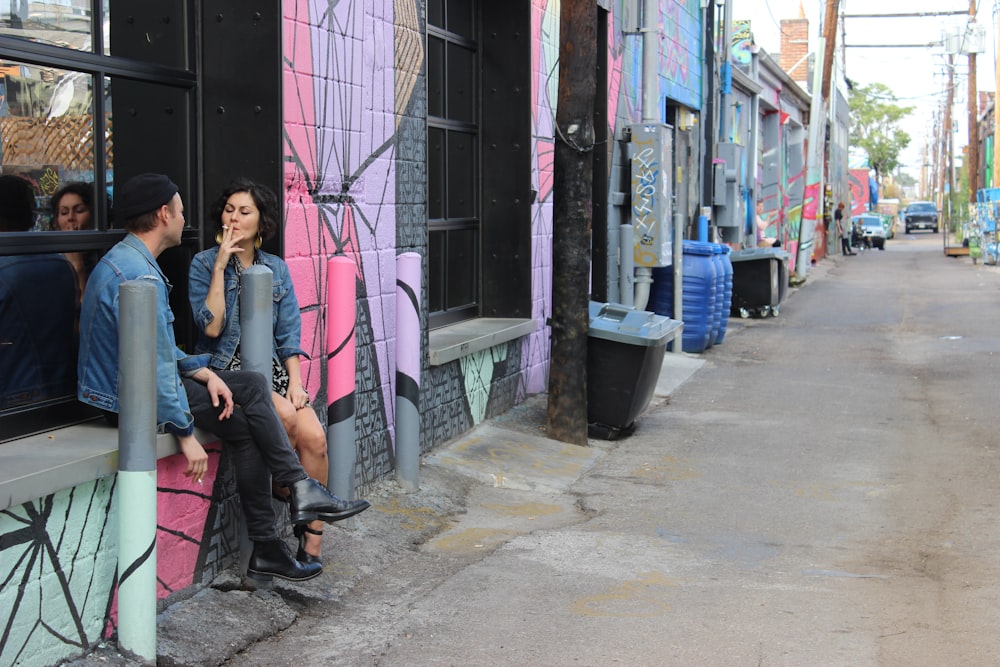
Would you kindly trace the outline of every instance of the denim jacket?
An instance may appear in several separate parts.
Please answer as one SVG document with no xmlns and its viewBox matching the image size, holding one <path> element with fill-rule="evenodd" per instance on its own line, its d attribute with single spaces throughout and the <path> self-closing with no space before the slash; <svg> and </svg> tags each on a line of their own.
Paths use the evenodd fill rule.
<svg viewBox="0 0 1000 667">
<path fill-rule="evenodd" d="M 216 339 L 205 335 L 205 328 L 214 320 L 214 316 L 205 304 L 218 251 L 216 247 L 199 253 L 193 258 L 189 272 L 189 297 L 198 331 L 198 338 L 195 349 L 196 354 L 206 353 L 211 355 L 210 366 L 215 369 L 226 368 L 240 344 L 241 335 L 239 305 L 239 279 L 234 268 L 228 264 L 224 273 L 225 295 L 225 311 L 222 331 Z M 301 315 L 287 264 L 277 256 L 258 250 L 259 262 L 271 269 L 273 276 L 273 302 L 272 317 L 273 339 L 273 356 L 281 363 L 293 355 L 308 356 L 300 347 L 301 331 Z"/>
<path fill-rule="evenodd" d="M 81 308 L 77 395 L 80 401 L 107 411 L 118 412 L 119 360 L 119 286 L 126 281 L 137 279 L 150 280 L 156 287 L 157 424 L 175 435 L 190 435 L 193 431 L 194 422 L 180 374 L 189 375 L 208 365 L 207 355 L 189 356 L 177 347 L 173 327 L 174 317 L 167 298 L 171 286 L 156 261 L 143 242 L 130 233 L 100 260 L 88 280 Z"/>
</svg>

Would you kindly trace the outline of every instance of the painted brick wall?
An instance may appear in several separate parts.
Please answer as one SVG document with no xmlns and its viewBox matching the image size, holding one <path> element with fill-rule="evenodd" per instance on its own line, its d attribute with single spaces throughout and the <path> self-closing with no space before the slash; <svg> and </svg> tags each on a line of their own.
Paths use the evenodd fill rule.
<svg viewBox="0 0 1000 667">
<path fill-rule="evenodd" d="M 808 81 L 808 33 L 809 27 L 808 20 L 804 18 L 797 19 L 784 19 L 780 21 L 781 27 L 780 53 L 778 59 L 779 65 L 795 82 Z"/>
</svg>

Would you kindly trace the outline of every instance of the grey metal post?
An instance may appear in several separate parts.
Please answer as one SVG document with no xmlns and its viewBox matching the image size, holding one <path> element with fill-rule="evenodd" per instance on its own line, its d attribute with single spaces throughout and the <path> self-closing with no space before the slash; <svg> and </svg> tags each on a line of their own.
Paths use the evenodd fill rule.
<svg viewBox="0 0 1000 667">
<path fill-rule="evenodd" d="M 403 489 L 411 492 L 419 490 L 420 422 L 419 405 L 420 357 L 420 321 L 421 255 L 411 252 L 406 252 L 397 256 L 396 320 L 397 333 L 396 348 L 396 404 L 395 427 L 396 481 Z"/>
<path fill-rule="evenodd" d="M 354 499 L 355 473 L 357 458 L 355 406 L 356 374 L 357 264 L 343 255 L 330 258 L 327 265 L 327 408 L 328 488 L 341 499 Z"/>
<path fill-rule="evenodd" d="M 273 327 L 273 273 L 266 265 L 253 265 L 243 271 L 241 279 L 240 306 L 240 322 L 241 330 L 240 351 L 242 370 L 261 372 L 271 383 L 272 377 Z"/>
<path fill-rule="evenodd" d="M 118 645 L 123 654 L 133 656 L 145 664 L 156 664 L 156 507 L 157 503 L 156 470 L 156 355 L 149 352 L 156 347 L 156 287 L 148 281 L 134 279 L 119 286 L 120 310 L 119 333 L 119 451 L 117 493 L 119 543 L 118 548 Z"/>
<path fill-rule="evenodd" d="M 269 389 L 272 383 L 273 317 L 273 273 L 268 267 L 261 265 L 252 265 L 243 271 L 240 281 L 240 358 L 242 370 L 260 372 L 267 380 Z M 250 557 L 252 548 L 246 529 L 245 523 L 241 523 L 240 538 L 240 571 L 245 573 Z"/>
</svg>

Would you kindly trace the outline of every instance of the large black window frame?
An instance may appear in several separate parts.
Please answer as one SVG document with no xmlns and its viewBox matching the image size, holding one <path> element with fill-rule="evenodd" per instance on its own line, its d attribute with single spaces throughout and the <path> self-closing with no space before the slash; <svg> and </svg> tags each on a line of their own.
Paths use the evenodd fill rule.
<svg viewBox="0 0 1000 667">
<path fill-rule="evenodd" d="M 474 318 L 527 318 L 531 316 L 531 207 L 535 196 L 531 183 L 531 0 L 495 3 L 478 0 L 429 0 L 427 12 L 427 157 L 429 255 L 428 260 L 428 320 L 431 330 Z"/>
<path fill-rule="evenodd" d="M 84 76 L 91 82 L 93 178 L 81 178 L 77 168 L 73 180 L 92 181 L 95 227 L 82 231 L 55 231 L 40 218 L 31 232 L 0 232 L 0 258 L 51 258 L 56 253 L 100 255 L 125 235 L 113 219 L 113 186 L 141 172 L 167 173 L 178 185 L 185 205 L 187 223 L 180 246 L 163 252 L 157 260 L 173 286 L 170 296 L 178 345 L 189 350 L 195 336 L 186 289 L 191 255 L 214 242 L 217 221 L 205 220 L 205 206 L 232 177 L 245 176 L 281 192 L 283 181 L 282 141 L 282 0 L 260 0 L 250 6 L 242 0 L 90 0 L 42 0 L 30 3 L 12 3 L 7 14 L 0 7 L 0 83 L 6 83 L 3 62 L 41 68 L 49 78 L 71 72 L 75 87 Z M 75 368 L 72 379 L 74 390 L 16 406 L 0 403 L 0 442 L 96 418 L 95 411 L 75 400 Z M 267 251 L 282 254 L 281 233 L 264 244 Z"/>
<path fill-rule="evenodd" d="M 478 2 L 466 0 L 439 0 L 428 4 L 427 42 L 428 84 L 428 136 L 429 298 L 430 326 L 435 327 L 478 316 L 480 312 L 479 264 L 481 235 L 479 202 L 480 164 L 480 78 L 478 22 Z"/>
<path fill-rule="evenodd" d="M 121 182 L 138 173 L 155 170 L 170 174 L 182 190 L 189 222 L 180 248 L 164 253 L 160 261 L 173 283 L 186 282 L 186 259 L 198 246 L 197 228 L 200 201 L 197 183 L 198 78 L 195 69 L 195 3 L 191 0 L 170 0 L 133 4 L 123 0 L 93 0 L 88 11 L 78 6 L 74 20 L 77 34 L 86 33 L 85 19 L 89 19 L 90 44 L 45 43 L 47 26 L 42 12 L 19 17 L 11 13 L 0 16 L 0 62 L 15 71 L 56 73 L 89 82 L 91 125 L 88 141 L 92 142 L 92 165 L 87 178 L 74 169 L 72 179 L 90 183 L 94 194 L 92 205 L 93 228 L 75 231 L 43 231 L 37 223 L 33 231 L 0 231 L 0 256 L 52 257 L 55 253 L 87 253 L 97 257 L 125 236 L 111 220 L 111 198 L 115 182 Z M 75 367 L 70 388 L 61 383 L 58 395 L 34 392 L 0 397 L 0 442 L 94 418 L 97 413 L 75 399 Z M 187 304 L 173 303 L 180 324 L 179 339 L 186 340 Z M 4 173 L 17 173 L 19 168 L 0 161 Z M 39 119 L 38 135 L 46 133 L 46 119 Z M 35 197 L 40 208 L 47 203 L 46 196 Z M 63 141 L 79 141 L 79 135 Z"/>
</svg>

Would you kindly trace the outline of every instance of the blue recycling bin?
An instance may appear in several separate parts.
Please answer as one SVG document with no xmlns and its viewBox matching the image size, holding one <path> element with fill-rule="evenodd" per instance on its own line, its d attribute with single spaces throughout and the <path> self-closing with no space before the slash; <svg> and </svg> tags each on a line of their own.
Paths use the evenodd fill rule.
<svg viewBox="0 0 1000 667">
<path fill-rule="evenodd" d="M 731 248 L 724 244 L 716 244 L 716 258 L 721 266 L 721 275 L 719 285 L 719 293 L 721 297 L 717 298 L 717 306 L 716 311 L 720 317 L 720 323 L 714 343 L 721 344 L 724 340 L 728 325 L 732 302 L 733 288 L 733 265 L 730 257 Z"/>
<path fill-rule="evenodd" d="M 716 281 L 715 244 L 691 240 L 683 240 L 682 312 L 680 319 L 685 323 L 682 339 L 683 352 L 698 353 L 704 351 L 713 341 L 713 329 L 718 285 Z M 649 306 L 656 314 L 677 318 L 673 311 L 673 267 L 653 268 L 653 285 L 650 292 Z"/>
</svg>

